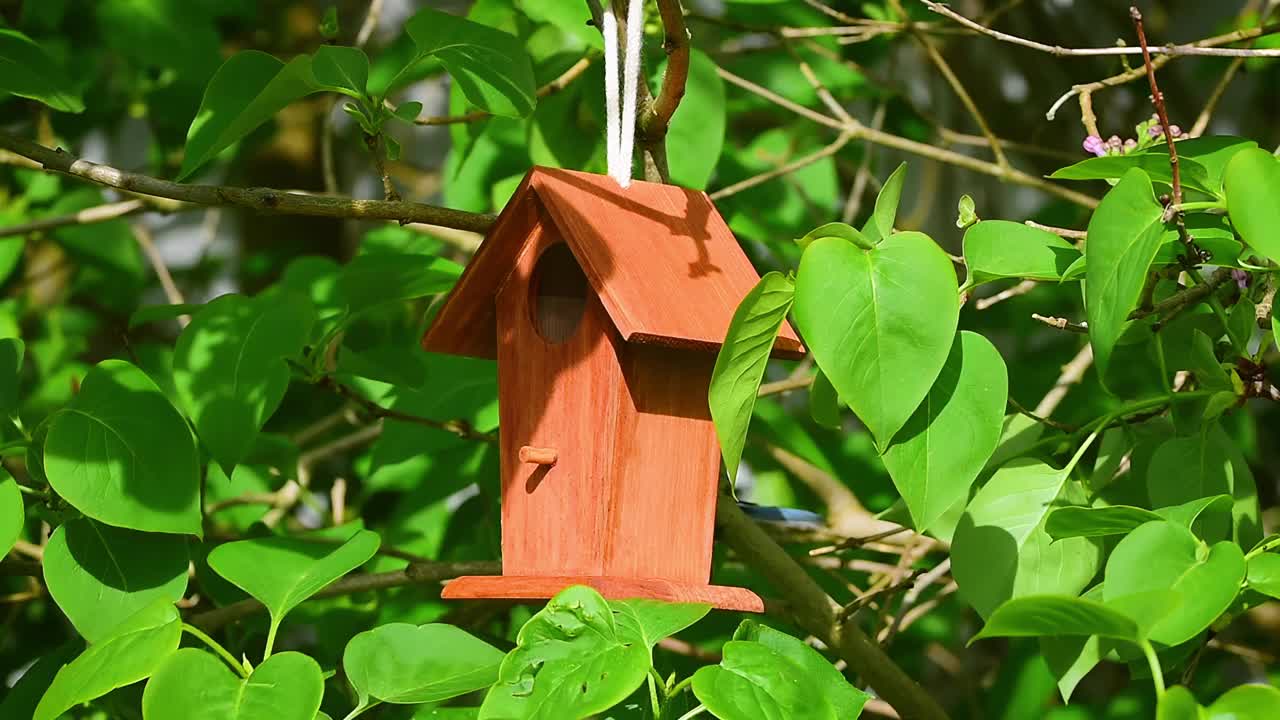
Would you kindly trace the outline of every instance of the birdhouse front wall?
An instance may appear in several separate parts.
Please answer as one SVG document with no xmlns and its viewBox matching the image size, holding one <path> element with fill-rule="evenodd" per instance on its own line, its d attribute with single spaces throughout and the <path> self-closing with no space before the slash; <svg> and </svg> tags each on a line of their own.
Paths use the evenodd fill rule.
<svg viewBox="0 0 1280 720">
<path fill-rule="evenodd" d="M 614 433 L 622 375 L 615 346 L 616 334 L 597 296 L 587 288 L 576 324 L 561 320 L 537 328 L 539 291 L 538 263 L 548 251 L 562 252 L 565 247 L 553 224 L 538 224 L 497 298 L 498 356 L 501 428 L 500 445 L 503 483 L 502 534 L 504 575 L 602 575 L 605 569 L 603 548 L 607 533 Z M 519 457 L 522 446 L 555 451 L 555 464 L 523 463 Z M 554 304 L 571 299 L 552 292 L 542 297 Z"/>
</svg>

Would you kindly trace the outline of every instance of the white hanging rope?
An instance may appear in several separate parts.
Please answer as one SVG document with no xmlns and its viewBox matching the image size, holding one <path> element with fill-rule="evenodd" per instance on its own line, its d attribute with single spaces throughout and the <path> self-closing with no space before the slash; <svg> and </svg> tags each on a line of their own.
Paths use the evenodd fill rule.
<svg viewBox="0 0 1280 720">
<path fill-rule="evenodd" d="M 602 27 L 605 42 L 607 135 L 606 140 L 608 174 L 623 188 L 629 187 L 631 180 L 640 62 L 643 28 L 642 8 L 644 0 L 631 0 L 628 8 L 621 99 L 619 95 L 619 55 L 617 23 L 613 2 L 605 10 Z"/>
</svg>

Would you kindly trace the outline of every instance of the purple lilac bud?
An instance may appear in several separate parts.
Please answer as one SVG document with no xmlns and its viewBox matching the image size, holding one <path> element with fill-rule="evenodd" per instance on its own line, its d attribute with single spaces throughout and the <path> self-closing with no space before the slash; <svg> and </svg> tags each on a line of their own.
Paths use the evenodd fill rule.
<svg viewBox="0 0 1280 720">
<path fill-rule="evenodd" d="M 1137 140 L 1130 138 L 1124 141 L 1123 148 L 1125 153 L 1129 153 L 1136 149 L 1137 145 Z"/>
<path fill-rule="evenodd" d="M 1083 142 L 1083 149 L 1087 152 L 1100 157 L 1106 155 L 1106 148 L 1103 139 L 1096 135 L 1089 135 Z"/>
<path fill-rule="evenodd" d="M 1170 125 L 1169 130 L 1170 133 L 1173 138 L 1177 138 L 1181 136 L 1182 132 L 1179 126 L 1175 125 Z"/>
<path fill-rule="evenodd" d="M 1248 288 L 1249 280 L 1249 273 L 1240 269 L 1232 269 L 1231 275 L 1240 290 L 1243 291 Z"/>
<path fill-rule="evenodd" d="M 1148 132 L 1149 136 L 1152 138 L 1160 137 L 1163 133 L 1163 128 L 1160 124 L 1156 124 L 1149 127 Z"/>
</svg>

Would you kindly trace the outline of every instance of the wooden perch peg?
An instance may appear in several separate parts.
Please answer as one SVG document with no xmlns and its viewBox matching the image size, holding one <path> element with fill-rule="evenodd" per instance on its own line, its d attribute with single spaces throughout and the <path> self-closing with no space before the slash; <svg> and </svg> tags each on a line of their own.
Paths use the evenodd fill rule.
<svg viewBox="0 0 1280 720">
<path fill-rule="evenodd" d="M 521 447 L 518 454 L 519 460 L 523 463 L 530 463 L 540 465 L 553 465 L 557 462 L 558 456 L 558 450 L 551 448 L 546 448 L 532 447 L 527 445 Z"/>
</svg>

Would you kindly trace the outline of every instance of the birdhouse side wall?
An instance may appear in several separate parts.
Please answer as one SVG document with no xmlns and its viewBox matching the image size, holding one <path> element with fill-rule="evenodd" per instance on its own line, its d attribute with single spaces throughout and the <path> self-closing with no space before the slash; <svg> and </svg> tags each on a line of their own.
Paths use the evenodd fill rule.
<svg viewBox="0 0 1280 720">
<path fill-rule="evenodd" d="M 613 475 L 604 559 L 606 576 L 660 578 L 678 582 L 702 584 L 709 582 L 720 454 L 706 398 L 715 356 L 701 352 L 631 344 L 622 348 L 623 383 L 618 408 L 618 432 L 613 451 Z"/>
<path fill-rule="evenodd" d="M 547 248 L 562 241 L 553 224 L 539 224 L 497 299 L 498 353 L 501 434 L 503 572 L 507 576 L 600 575 L 605 571 L 601 548 L 607 537 L 608 480 L 613 456 L 614 428 L 622 376 L 615 345 L 620 342 L 597 296 L 588 290 L 581 319 L 569 337 L 559 344 L 546 341 L 534 326 L 533 288 L 536 263 Z M 520 450 L 524 447 L 554 451 L 554 465 L 521 461 Z"/>
</svg>

